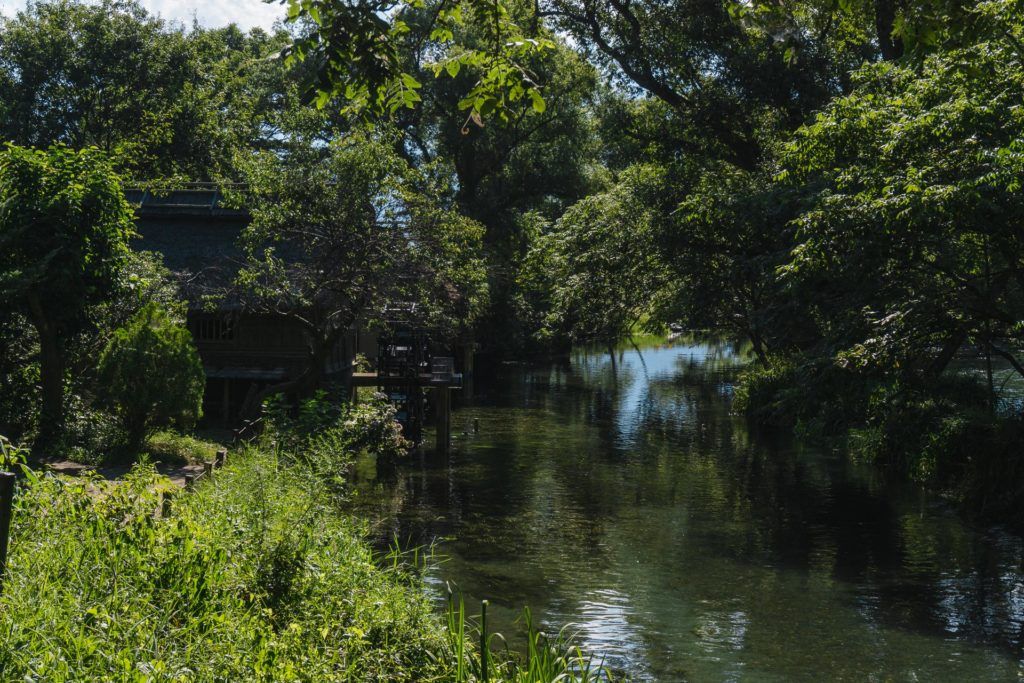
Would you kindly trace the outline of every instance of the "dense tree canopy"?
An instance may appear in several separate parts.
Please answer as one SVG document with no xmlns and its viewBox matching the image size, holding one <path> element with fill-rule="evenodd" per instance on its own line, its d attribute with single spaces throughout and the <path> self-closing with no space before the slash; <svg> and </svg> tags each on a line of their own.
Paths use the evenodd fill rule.
<svg viewBox="0 0 1024 683">
<path fill-rule="evenodd" d="M 1012 40 L 997 39 L 930 56 L 920 69 L 885 64 L 860 70 L 854 93 L 831 104 L 812 125 L 801 131 L 785 155 L 787 181 L 815 189 L 812 207 L 800 216 L 798 239 L 785 275 L 795 288 L 814 287 L 818 294 L 809 304 L 817 316 L 845 323 L 825 331 L 853 362 L 942 371 L 965 340 L 986 347 L 1023 369 L 1012 351 L 1021 345 L 1019 322 L 1024 312 L 1024 267 L 1020 228 L 1024 213 L 1021 183 L 1024 122 L 1019 110 L 1024 90 L 1023 55 Z"/>
<path fill-rule="evenodd" d="M 237 294 L 249 309 L 285 316 L 304 328 L 310 358 L 304 375 L 293 383 L 300 392 L 314 389 L 334 348 L 356 321 L 386 322 L 385 307 L 416 305 L 416 318 L 409 320 L 452 335 L 469 327 L 485 301 L 479 225 L 431 200 L 430 179 L 419 175 L 383 140 L 357 133 L 326 148 L 314 147 L 294 151 L 285 159 L 267 153 L 253 159 L 247 174 L 248 188 L 239 198 L 252 212 L 252 221 L 243 234 L 246 260 L 236 282 Z"/>
<path fill-rule="evenodd" d="M 0 29 L 0 137 L 21 145 L 67 144 L 49 155 L 71 159 L 78 148 L 99 147 L 123 175 L 164 184 L 182 180 L 244 181 L 237 198 L 251 208 L 253 220 L 241 239 L 245 260 L 229 296 L 251 311 L 286 315 L 306 328 L 311 370 L 300 383 L 314 385 L 325 358 L 352 322 L 380 318 L 382 305 L 415 302 L 423 323 L 501 354 L 556 350 L 573 341 L 613 341 L 670 324 L 729 333 L 750 343 L 762 375 L 752 372 L 740 394 L 776 416 L 802 395 L 804 406 L 788 415 L 807 423 L 830 400 L 847 423 L 872 428 L 898 422 L 880 406 L 931 406 L 959 356 L 985 359 L 988 420 L 998 418 L 993 359 L 1023 374 L 1024 264 L 1020 237 L 1024 10 L 1019 0 L 873 0 L 776 2 L 717 0 L 372 0 L 286 0 L 290 21 L 278 32 L 177 26 L 155 19 L 131 0 L 35 2 Z M 81 316 L 106 315 L 119 326 L 138 308 L 103 299 L 106 285 L 80 287 L 76 323 L 60 323 L 81 337 Z M 7 268 L 10 283 L 49 266 L 49 251 L 26 242 Z M 19 387 L 34 382 L 24 359 L 42 355 L 30 335 L 1 359 Z M 30 309 L 12 293 L 5 320 L 37 329 Z M 10 220 L 4 243 L 22 239 Z M 11 152 L 10 159 L 44 159 L 26 151 Z M 79 348 L 100 348 L 107 340 L 96 337 Z"/>
<path fill-rule="evenodd" d="M 105 155 L 94 149 L 76 151 L 59 146 L 37 151 L 9 145 L 0 153 L 0 301 L 5 309 L 22 313 L 33 326 L 39 339 L 42 395 L 41 438 L 44 442 L 58 434 L 64 421 L 65 344 L 74 333 L 88 324 L 95 306 L 113 297 L 122 267 L 128 257 L 128 239 L 132 231 L 132 215 L 121 188 L 121 182 Z"/>
<path fill-rule="evenodd" d="M 233 27 L 211 30 L 173 26 L 153 17 L 132 0 L 105 0 L 97 4 L 58 0 L 31 4 L 12 18 L 0 18 L 0 139 L 37 148 L 59 142 L 74 147 L 94 146 L 111 154 L 128 178 L 146 180 L 178 175 L 186 180 L 206 180 L 231 171 L 231 158 L 239 146 L 255 144 L 265 133 L 260 126 L 270 117 L 260 116 L 281 87 L 258 92 L 272 83 L 262 75 L 267 54 L 286 45 L 286 36 L 272 36 L 258 30 L 247 35 Z"/>
</svg>

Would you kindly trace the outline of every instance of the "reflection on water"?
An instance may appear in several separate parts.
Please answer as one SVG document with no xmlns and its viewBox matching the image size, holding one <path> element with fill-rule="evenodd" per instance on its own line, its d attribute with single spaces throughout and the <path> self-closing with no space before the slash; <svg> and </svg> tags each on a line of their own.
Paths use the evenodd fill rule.
<svg viewBox="0 0 1024 683">
<path fill-rule="evenodd" d="M 733 345 L 678 342 L 621 349 L 613 360 L 604 352 L 577 352 L 567 364 L 509 366 L 478 382 L 477 392 L 454 415 L 456 443 L 448 460 L 425 454 L 393 471 L 378 471 L 365 462 L 360 471 L 360 500 L 377 511 L 377 535 L 425 545 L 436 539 L 447 560 L 430 570 L 427 582 L 439 590 L 447 580 L 457 584 L 470 602 L 490 598 L 499 628 L 516 646 L 518 610 L 528 604 L 547 630 L 571 624 L 582 646 L 638 680 L 681 681 L 903 680 L 916 681 L 1016 680 L 1024 671 L 1024 543 L 1000 529 L 971 529 L 938 500 L 830 453 L 750 432 L 743 420 L 729 414 L 732 381 L 745 356 Z M 475 419 L 481 421 L 479 434 L 458 433 Z"/>
</svg>

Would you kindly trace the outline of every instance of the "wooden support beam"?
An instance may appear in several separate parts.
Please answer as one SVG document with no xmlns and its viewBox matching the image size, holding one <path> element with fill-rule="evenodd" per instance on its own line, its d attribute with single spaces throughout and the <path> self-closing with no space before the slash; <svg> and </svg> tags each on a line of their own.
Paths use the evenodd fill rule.
<svg viewBox="0 0 1024 683">
<path fill-rule="evenodd" d="M 435 414 L 435 427 L 436 449 L 439 454 L 447 455 L 449 450 L 450 438 L 450 424 L 451 412 L 450 389 L 447 387 L 437 387 L 434 391 L 436 413 Z"/>
</svg>

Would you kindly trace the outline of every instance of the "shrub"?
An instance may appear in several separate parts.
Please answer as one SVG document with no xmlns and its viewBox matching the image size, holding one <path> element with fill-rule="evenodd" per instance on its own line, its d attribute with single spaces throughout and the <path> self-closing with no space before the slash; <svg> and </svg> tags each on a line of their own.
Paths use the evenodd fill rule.
<svg viewBox="0 0 1024 683">
<path fill-rule="evenodd" d="M 767 364 L 753 366 L 743 373 L 735 393 L 734 407 L 762 425 L 797 428 L 805 434 L 818 437 L 841 435 L 863 417 L 875 380 L 825 360 L 771 358 Z"/>
<path fill-rule="evenodd" d="M 170 318 L 166 312 L 155 304 L 149 304 L 141 309 L 126 326 L 116 331 L 100 357 L 99 374 L 102 395 L 118 416 L 125 430 L 125 452 L 134 456 L 152 430 L 165 425 L 190 426 L 200 417 L 205 378 L 202 366 L 187 329 Z"/>
<path fill-rule="evenodd" d="M 319 391 L 311 398 L 301 403 L 293 415 L 281 397 L 275 397 L 264 403 L 264 414 L 267 425 L 263 435 L 263 443 L 268 446 L 272 443 L 277 452 L 292 461 L 306 465 L 319 476 L 332 483 L 335 493 L 340 493 L 344 486 L 346 477 L 354 456 L 364 451 L 374 453 L 377 457 L 392 458 L 406 453 L 411 444 L 402 436 L 401 427 L 395 420 L 395 408 L 380 395 L 376 395 L 367 402 L 355 404 L 332 400 L 327 392 Z"/>
<path fill-rule="evenodd" d="M 191 463 L 200 463 L 214 459 L 218 448 L 217 444 L 201 440 L 189 435 L 179 434 L 169 430 L 156 432 L 148 440 L 145 445 L 146 452 L 150 455 L 153 462 L 160 462 L 180 464 Z"/>
</svg>

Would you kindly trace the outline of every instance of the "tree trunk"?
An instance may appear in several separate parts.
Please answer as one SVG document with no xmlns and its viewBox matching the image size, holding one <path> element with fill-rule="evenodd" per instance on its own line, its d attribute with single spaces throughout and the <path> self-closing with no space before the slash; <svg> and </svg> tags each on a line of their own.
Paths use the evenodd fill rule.
<svg viewBox="0 0 1024 683">
<path fill-rule="evenodd" d="M 963 344 L 967 337 L 965 332 L 958 330 L 947 340 L 937 356 L 933 358 L 928 368 L 928 372 L 934 376 L 941 375 L 952 361 L 956 354 Z"/>
<path fill-rule="evenodd" d="M 30 318 L 38 334 L 40 346 L 40 359 L 41 400 L 38 435 L 36 441 L 36 448 L 46 448 L 54 445 L 62 432 L 64 421 L 64 397 L 63 392 L 64 358 L 62 341 L 57 330 L 47 318 L 38 297 L 34 294 L 29 296 L 29 301 L 31 314 Z"/>
<path fill-rule="evenodd" d="M 896 13 L 895 0 L 875 0 L 875 20 L 877 36 L 882 57 L 886 61 L 892 61 L 898 59 L 903 55 L 904 47 L 902 39 L 892 36 L 895 27 Z"/>
</svg>

